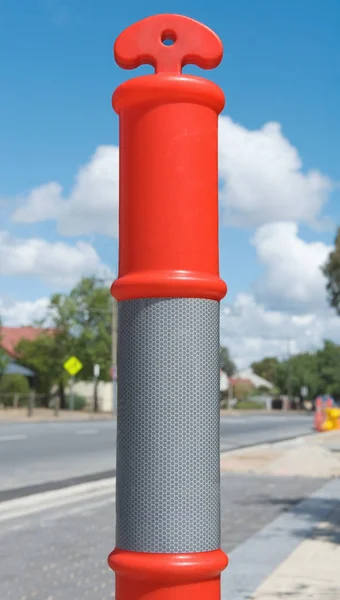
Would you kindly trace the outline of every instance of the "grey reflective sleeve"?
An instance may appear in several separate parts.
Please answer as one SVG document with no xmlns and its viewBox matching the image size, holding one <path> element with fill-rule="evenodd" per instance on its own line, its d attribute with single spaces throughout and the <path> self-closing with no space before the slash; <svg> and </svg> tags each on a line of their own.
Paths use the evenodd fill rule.
<svg viewBox="0 0 340 600">
<path fill-rule="evenodd" d="M 188 553 L 215 550 L 220 547 L 219 374 L 219 301 L 190 298 L 169 298 L 165 299 L 138 299 L 119 302 L 118 349 L 118 363 L 119 381 L 118 385 L 117 492 L 116 506 L 117 516 L 116 546 L 121 549 L 139 552 L 166 553 Z"/>
</svg>

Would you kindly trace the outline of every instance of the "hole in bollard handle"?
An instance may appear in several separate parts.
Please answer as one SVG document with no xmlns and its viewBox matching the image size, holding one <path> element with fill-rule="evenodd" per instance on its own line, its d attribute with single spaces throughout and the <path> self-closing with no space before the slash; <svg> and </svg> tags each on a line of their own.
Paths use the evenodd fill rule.
<svg viewBox="0 0 340 600">
<path fill-rule="evenodd" d="M 114 45 L 114 56 L 117 63 L 123 69 L 134 69 L 144 64 L 148 64 L 154 67 L 156 73 L 175 73 L 180 74 L 185 65 L 192 64 L 204 69 L 212 69 L 218 66 L 222 59 L 223 49 L 222 43 L 218 36 L 209 28 L 199 22 L 185 16 L 170 14 L 163 14 L 149 17 L 133 24 L 122 32 L 118 37 Z"/>
<path fill-rule="evenodd" d="M 174 44 L 176 40 L 176 35 L 174 31 L 164 30 L 161 37 L 162 44 L 166 46 L 170 46 Z"/>
</svg>

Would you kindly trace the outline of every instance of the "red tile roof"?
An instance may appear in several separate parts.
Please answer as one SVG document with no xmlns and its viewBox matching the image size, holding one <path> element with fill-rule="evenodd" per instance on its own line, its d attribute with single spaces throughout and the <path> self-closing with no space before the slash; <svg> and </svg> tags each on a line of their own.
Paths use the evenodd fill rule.
<svg viewBox="0 0 340 600">
<path fill-rule="evenodd" d="M 30 326 L 24 327 L 1 327 L 0 334 L 0 345 L 5 352 L 14 358 L 16 357 L 15 348 L 21 339 L 26 339 L 24 340 L 34 341 L 41 333 L 45 333 L 49 334 L 54 330 L 48 329 L 38 328 Z"/>
<path fill-rule="evenodd" d="M 255 386 L 253 384 L 249 379 L 245 378 L 241 378 L 237 377 L 235 378 L 231 377 L 229 381 L 230 381 L 231 385 L 234 385 L 240 382 L 241 383 L 245 383 L 253 387 Z"/>
</svg>

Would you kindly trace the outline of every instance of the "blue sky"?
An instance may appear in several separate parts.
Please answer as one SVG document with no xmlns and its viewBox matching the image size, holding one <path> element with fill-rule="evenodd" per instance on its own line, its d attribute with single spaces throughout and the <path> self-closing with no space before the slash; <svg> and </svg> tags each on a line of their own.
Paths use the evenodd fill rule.
<svg viewBox="0 0 340 600">
<path fill-rule="evenodd" d="M 235 324 L 235 332 L 243 330 L 244 348 L 257 338 L 257 353 L 271 350 L 260 331 L 252 332 L 245 320 L 251 309 L 243 306 L 245 296 L 267 315 L 277 312 L 284 323 L 303 315 L 313 315 L 319 339 L 334 327 L 331 314 L 325 313 L 325 302 L 320 296 L 319 262 L 333 243 L 336 226 L 340 219 L 339 164 L 340 117 L 340 4 L 338 0 L 290 0 L 274 2 L 269 0 L 241 0 L 237 2 L 190 0 L 179 2 L 125 2 L 78 0 L 11 0 L 0 7 L 1 32 L 0 43 L 2 90 L 0 97 L 0 147 L 1 155 L 0 206 L 3 232 L 0 272 L 0 299 L 4 321 L 18 322 L 21 309 L 24 320 L 29 318 L 29 307 L 56 289 L 67 288 L 74 279 L 74 270 L 83 268 L 82 255 L 94 269 L 102 264 L 115 270 L 117 244 L 108 227 L 104 233 L 85 224 L 79 235 L 72 235 L 72 225 L 81 206 L 71 198 L 79 168 L 88 166 L 98 147 L 117 145 L 118 119 L 111 107 L 111 94 L 117 85 L 135 73 L 121 71 L 113 61 L 112 46 L 117 34 L 135 21 L 153 14 L 169 12 L 185 14 L 205 23 L 218 33 L 224 43 L 224 58 L 220 68 L 204 74 L 218 83 L 226 93 L 227 103 L 223 115 L 226 119 L 220 141 L 227 150 L 220 166 L 222 179 L 221 202 L 220 255 L 221 273 L 229 287 L 228 302 L 246 316 Z M 40 203 L 74 202 L 70 232 L 51 208 L 47 219 L 28 222 L 27 217 L 12 217 L 23 206 L 28 206 L 31 191 L 51 182 L 60 185 L 64 191 L 42 190 Z M 73 273 L 60 271 L 54 279 L 48 276 L 48 270 L 57 270 L 58 258 L 66 262 L 69 248 Z M 297 290 L 289 296 L 275 279 L 275 271 L 280 270 Z M 240 197 L 240 179 L 258 191 L 245 205 Z M 242 354 L 240 343 L 231 338 L 226 324 L 222 333 L 237 355 Z M 288 246 L 291 263 L 300 262 L 300 271 L 287 268 L 284 250 Z M 275 258 L 271 248 L 275 236 L 281 240 L 282 254 Z M 267 143 L 269 156 L 266 169 L 274 181 L 266 180 L 263 149 Z M 305 271 L 311 274 L 302 292 L 298 274 Z M 253 166 L 250 170 L 242 161 L 249 146 Z M 262 131 L 268 122 L 280 124 L 279 130 Z M 33 257 L 28 265 L 31 253 L 46 255 L 45 264 Z M 101 169 L 108 169 L 111 153 L 101 161 Z M 237 148 L 237 166 L 233 165 L 233 147 Z M 315 170 L 319 173 L 317 182 L 309 172 Z M 292 338 L 298 338 L 301 331 L 293 329 Z M 294 225 L 298 228 L 296 234 L 286 227 Z M 268 198 L 261 204 L 262 189 Z M 188 67 L 186 71 L 198 73 L 198 69 Z M 21 256 L 25 266 L 16 264 Z M 314 305 L 309 296 L 318 296 Z M 296 198 L 289 209 L 290 196 Z M 232 217 L 225 217 L 231 206 Z M 287 204 L 286 212 L 279 203 Z"/>
</svg>

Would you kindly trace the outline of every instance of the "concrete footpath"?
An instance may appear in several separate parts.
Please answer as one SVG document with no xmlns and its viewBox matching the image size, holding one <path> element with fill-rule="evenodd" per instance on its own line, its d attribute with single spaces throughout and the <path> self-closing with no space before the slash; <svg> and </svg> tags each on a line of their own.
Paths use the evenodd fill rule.
<svg viewBox="0 0 340 600">
<path fill-rule="evenodd" d="M 53 422 L 74 421 L 79 421 L 111 419 L 116 419 L 116 414 L 105 412 L 94 413 L 93 411 L 80 411 L 60 410 L 57 417 L 55 414 L 54 409 L 35 407 L 31 416 L 27 415 L 27 408 L 4 408 L 0 410 L 0 424 L 5 423 Z M 227 417 L 254 416 L 274 415 L 275 416 L 295 417 L 298 415 L 306 415 L 306 411 L 295 411 L 285 412 L 274 410 L 238 410 L 234 409 L 230 410 L 221 409 L 221 416 Z"/>
<path fill-rule="evenodd" d="M 319 434 L 295 441 L 230 453 L 221 457 L 221 471 L 227 473 L 264 474 L 288 479 L 293 476 L 300 479 L 313 477 L 328 479 L 326 484 L 283 514 L 235 548 L 229 555 L 230 563 L 222 578 L 222 600 L 280 600 L 285 599 L 306 600 L 337 600 L 340 596 L 340 431 L 326 434 Z"/>
<path fill-rule="evenodd" d="M 28 416 L 26 407 L 17 409 L 8 408 L 0 410 L 0 424 L 13 423 L 24 423 L 55 422 L 103 420 L 116 418 L 114 414 L 104 412 L 96 413 L 89 411 L 80 411 L 60 410 L 57 417 L 55 414 L 53 409 L 39 408 L 34 408 L 32 416 Z"/>
</svg>

